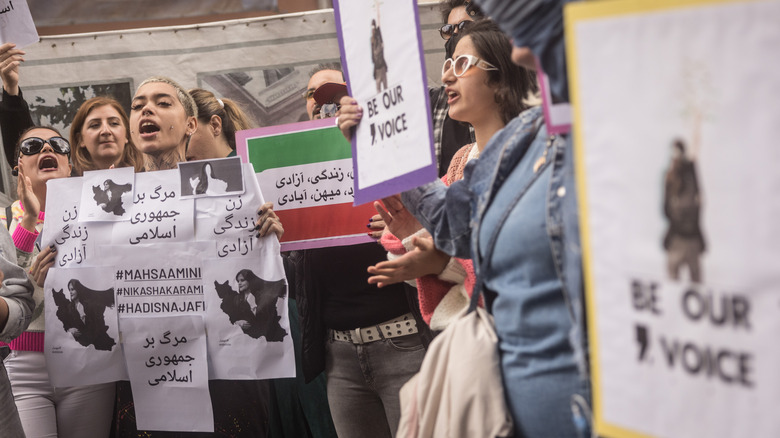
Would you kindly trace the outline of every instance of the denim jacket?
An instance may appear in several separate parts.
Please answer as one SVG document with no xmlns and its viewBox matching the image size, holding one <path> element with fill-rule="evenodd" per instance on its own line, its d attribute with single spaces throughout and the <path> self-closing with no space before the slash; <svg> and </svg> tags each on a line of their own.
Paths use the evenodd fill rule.
<svg viewBox="0 0 780 438">
<path fill-rule="evenodd" d="M 588 375 L 583 296 L 581 253 L 576 192 L 574 177 L 571 137 L 558 136 L 549 138 L 543 121 L 541 108 L 532 108 L 519 115 L 491 139 L 479 158 L 467 166 L 462 180 L 454 183 L 447 189 L 439 180 L 403 193 L 402 198 L 405 205 L 432 234 L 439 249 L 453 256 L 472 258 L 479 278 L 482 261 L 478 245 L 479 227 L 483 217 L 495 194 L 529 149 L 538 149 L 541 142 L 548 150 L 547 156 L 551 158 L 552 174 L 547 192 L 547 232 L 557 274 L 562 284 L 572 323 L 569 338 L 582 380 L 587 381 Z"/>
</svg>

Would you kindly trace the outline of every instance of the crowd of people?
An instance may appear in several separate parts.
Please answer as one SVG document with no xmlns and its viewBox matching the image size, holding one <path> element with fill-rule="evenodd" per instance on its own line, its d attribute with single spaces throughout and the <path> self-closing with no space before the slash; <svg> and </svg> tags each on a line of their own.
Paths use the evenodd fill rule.
<svg viewBox="0 0 780 438">
<path fill-rule="evenodd" d="M 87 100 L 74 116 L 68 141 L 55 128 L 34 125 L 18 82 L 25 53 L 9 42 L 0 46 L 0 78 L 3 84 L 0 125 L 6 157 L 17 173 L 17 200 L 1 215 L 9 232 L 1 232 L 0 341 L 8 342 L 0 372 L 0 429 L 6 437 L 328 436 L 353 437 L 395 437 L 403 408 L 398 391 L 420 368 L 431 340 L 464 313 L 475 290 L 484 294 L 480 303 L 493 315 L 499 340 L 500 372 L 516 437 L 589 437 L 588 349 L 585 336 L 582 273 L 571 136 L 548 134 L 539 104 L 534 54 L 549 75 L 551 92 L 557 100 L 568 100 L 562 26 L 562 1 L 445 0 L 441 3 L 443 23 L 440 30 L 445 50 L 440 87 L 429 89 L 439 180 L 374 203 L 378 214 L 368 219 L 368 234 L 378 242 L 283 253 L 289 291 L 289 316 L 296 361 L 296 379 L 209 381 L 209 390 L 214 409 L 215 433 L 137 431 L 130 382 L 55 388 L 49 381 L 44 355 L 43 285 L 58 248 L 36 245 L 45 219 L 47 180 L 83 175 L 84 171 L 127 167 L 146 172 L 175 168 L 179 162 L 235 156 L 235 132 L 254 125 L 235 102 L 198 88 L 188 90 L 169 78 L 154 75 L 140 84 L 131 100 L 129 118 L 118 101 L 104 95 Z M 346 138 L 350 139 L 364 111 L 348 93 L 339 64 L 326 64 L 313 70 L 304 96 L 309 119 L 332 117 Z M 244 316 L 234 318 L 245 332 L 263 322 L 260 303 L 278 298 L 280 291 L 254 284 L 249 270 L 237 273 L 239 293 L 227 301 Z M 283 236 L 284 229 L 270 202 L 257 207 L 256 237 Z M 206 164 L 191 182 L 194 193 L 209 193 L 214 170 Z M 79 328 L 79 308 L 71 303 L 72 336 L 85 339 Z M 89 292 L 72 289 L 64 307 Z"/>
</svg>

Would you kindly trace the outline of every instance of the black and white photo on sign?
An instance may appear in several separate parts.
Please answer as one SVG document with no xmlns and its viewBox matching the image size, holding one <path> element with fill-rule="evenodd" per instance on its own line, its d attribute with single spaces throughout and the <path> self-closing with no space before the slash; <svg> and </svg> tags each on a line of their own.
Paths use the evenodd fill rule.
<svg viewBox="0 0 780 438">
<path fill-rule="evenodd" d="M 83 222 L 94 221 L 121 221 L 130 219 L 129 212 L 134 192 L 134 168 L 124 168 L 84 172 L 79 215 L 79 220 Z"/>
<path fill-rule="evenodd" d="M 214 379 L 230 378 L 237 379 L 259 379 L 284 376 L 294 376 L 295 371 L 293 346 L 288 316 L 288 290 L 283 268 L 278 257 L 278 246 L 264 245 L 258 249 L 260 257 L 245 258 L 235 257 L 208 260 L 203 267 L 204 298 L 206 303 L 205 321 L 208 334 L 207 338 L 210 361 L 210 377 Z"/>
<path fill-rule="evenodd" d="M 92 346 L 97 350 L 110 351 L 117 341 L 108 334 L 108 326 L 105 321 L 105 314 L 106 308 L 114 308 L 114 288 L 103 290 L 93 290 L 81 283 L 78 279 L 73 278 L 67 283 L 67 292 L 52 288 L 50 291 L 57 307 L 56 316 L 63 326 L 64 330 L 72 336 L 80 344 L 85 347 Z"/>
<path fill-rule="evenodd" d="M 278 300 L 285 297 L 287 290 L 284 280 L 269 281 L 259 277 L 251 269 L 240 269 L 235 276 L 235 289 L 229 279 L 221 283 L 215 280 L 213 286 L 218 296 L 222 301 L 220 308 L 228 317 L 231 323 L 239 327 L 247 336 L 257 339 L 264 337 L 267 342 L 281 342 L 289 333 L 280 325 L 281 317 L 277 309 Z"/>
<path fill-rule="evenodd" d="M 225 159 L 194 161 L 179 164 L 182 197 L 220 196 L 243 193 L 244 189 L 240 157 L 230 157 Z"/>
<path fill-rule="evenodd" d="M 51 381 L 54 386 L 86 385 L 110 382 L 127 378 L 123 352 L 120 347 L 116 300 L 112 277 L 107 275 L 104 267 L 84 268 L 57 268 L 49 270 L 44 287 L 44 306 L 46 331 L 44 351 Z"/>
</svg>

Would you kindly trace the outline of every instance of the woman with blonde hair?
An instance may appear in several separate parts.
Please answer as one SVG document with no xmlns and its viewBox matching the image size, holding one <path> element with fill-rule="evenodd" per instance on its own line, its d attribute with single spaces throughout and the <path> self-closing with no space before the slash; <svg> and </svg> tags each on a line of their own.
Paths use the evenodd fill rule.
<svg viewBox="0 0 780 438">
<path fill-rule="evenodd" d="M 181 85 L 167 77 L 156 76 L 145 80 L 139 86 L 131 102 L 130 123 L 132 141 L 143 155 L 145 169 L 149 171 L 175 169 L 178 163 L 184 161 L 188 149 L 198 128 L 198 108 L 194 99 Z M 267 436 L 269 391 L 267 382 L 258 380 L 247 381 L 211 380 L 208 384 L 214 410 L 215 431 L 221 431 L 225 436 L 260 437 Z M 129 382 L 118 382 L 117 389 L 115 438 L 130 437 L 204 436 L 178 432 L 138 431 L 133 416 L 126 414 L 135 408 Z M 283 232 L 280 222 L 268 203 L 259 208 L 257 224 L 264 224 L 260 229 L 259 237 L 274 233 L 280 237 Z"/>
<path fill-rule="evenodd" d="M 199 88 L 193 88 L 188 91 L 197 106 L 198 120 L 198 128 L 192 136 L 186 154 L 187 161 L 202 160 L 235 156 L 236 152 L 235 135 L 237 131 L 249 129 L 254 127 L 249 118 L 236 102 L 227 98 L 218 98 L 210 91 Z"/>
</svg>

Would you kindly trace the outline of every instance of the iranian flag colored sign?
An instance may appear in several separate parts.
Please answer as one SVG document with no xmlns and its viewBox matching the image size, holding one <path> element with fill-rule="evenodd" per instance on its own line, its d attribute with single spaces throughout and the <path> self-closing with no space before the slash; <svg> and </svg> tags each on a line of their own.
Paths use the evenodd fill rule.
<svg viewBox="0 0 780 438">
<path fill-rule="evenodd" d="M 281 239 L 282 251 L 357 244 L 372 241 L 367 232 L 368 219 L 376 213 L 371 203 L 354 207 L 354 177 L 351 146 L 334 124 L 333 118 L 241 131 L 236 134 L 237 154 L 253 164 L 261 190 L 266 200 L 274 203 L 274 208 L 286 231 Z"/>
</svg>

